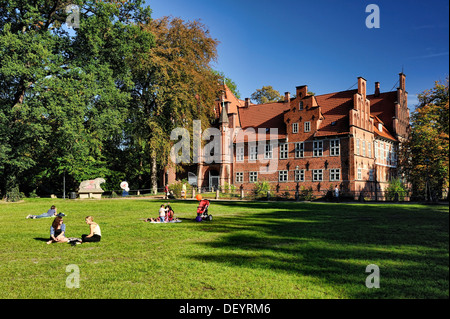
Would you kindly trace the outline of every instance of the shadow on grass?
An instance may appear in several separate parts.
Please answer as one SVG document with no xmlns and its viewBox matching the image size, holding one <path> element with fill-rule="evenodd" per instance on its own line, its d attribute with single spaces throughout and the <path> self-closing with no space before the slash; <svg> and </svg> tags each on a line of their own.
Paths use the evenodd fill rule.
<svg viewBox="0 0 450 319">
<path fill-rule="evenodd" d="M 407 205 L 388 206 L 382 205 L 349 205 L 281 203 L 214 203 L 217 213 L 223 207 L 228 210 L 236 208 L 237 217 L 218 217 L 211 223 L 202 225 L 202 231 L 222 233 L 221 238 L 213 242 L 198 244 L 208 246 L 213 253 L 189 255 L 194 259 L 229 265 L 241 268 L 253 268 L 268 269 L 303 276 L 315 277 L 333 289 L 341 290 L 343 298 L 448 298 L 449 285 L 448 234 L 448 211 L 437 208 Z M 364 285 L 368 275 L 365 271 L 368 264 L 377 264 L 380 268 L 380 289 L 369 289 Z"/>
</svg>

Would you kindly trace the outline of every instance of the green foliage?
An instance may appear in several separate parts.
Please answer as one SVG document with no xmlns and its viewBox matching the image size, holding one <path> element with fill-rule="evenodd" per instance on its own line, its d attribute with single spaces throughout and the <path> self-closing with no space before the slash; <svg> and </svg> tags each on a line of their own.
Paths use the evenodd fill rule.
<svg viewBox="0 0 450 319">
<path fill-rule="evenodd" d="M 254 185 L 254 189 L 253 191 L 257 198 L 266 197 L 268 196 L 268 192 L 272 191 L 272 185 L 267 181 L 263 181 L 259 182 L 255 182 Z"/>
<path fill-rule="evenodd" d="M 409 139 L 402 149 L 401 158 L 401 166 L 405 175 L 412 184 L 413 197 L 430 200 L 435 200 L 441 198 L 441 191 L 449 186 L 449 107 L 449 95 L 448 86 L 449 82 L 448 78 L 443 82 L 436 82 L 434 87 L 419 94 L 419 104 L 411 117 L 411 130 Z"/>
<path fill-rule="evenodd" d="M 67 182 L 72 187 L 83 180 L 118 174 L 113 159 L 118 154 L 131 96 L 131 90 L 134 86 L 129 64 L 135 63 L 134 58 L 154 44 L 153 35 L 143 31 L 142 24 L 150 20 L 150 8 L 144 8 L 142 0 L 118 1 L 91 1 L 51 2 L 39 0 L 32 5 L 25 1 L 0 1 L 0 186 L 0 191 L 7 191 L 17 186 L 33 188 L 38 187 L 60 187 L 61 174 L 66 174 Z M 75 4 L 80 6 L 80 26 L 71 35 L 64 26 L 67 15 L 65 9 L 68 4 Z"/>
<path fill-rule="evenodd" d="M 408 193 L 408 189 L 407 188 L 399 178 L 394 178 L 389 181 L 389 185 L 386 189 L 386 200 L 391 201 L 399 200 L 400 201 L 404 201 L 405 197 L 407 197 Z"/>
<path fill-rule="evenodd" d="M 313 188 L 311 187 L 307 188 L 303 186 L 301 186 L 300 190 L 299 199 L 305 201 L 311 201 L 315 199 L 315 197 L 313 194 Z"/>
<path fill-rule="evenodd" d="M 236 187 L 236 186 L 230 183 L 225 182 L 223 187 L 225 192 L 225 193 L 229 193 L 233 194 L 235 193 L 237 188 Z"/>
<path fill-rule="evenodd" d="M 262 89 L 258 89 L 251 95 L 251 99 L 255 101 L 256 103 L 261 104 L 273 102 L 277 102 L 284 99 L 284 97 L 276 90 L 271 86 L 263 86 Z"/>
<path fill-rule="evenodd" d="M 224 72 L 213 70 L 213 72 L 219 76 L 221 80 L 220 81 L 221 84 L 224 84 L 229 88 L 236 98 L 240 99 L 241 97 L 241 95 L 237 87 L 237 85 L 233 80 L 226 76 Z"/>
<path fill-rule="evenodd" d="M 19 188 L 17 187 L 18 186 L 14 187 L 9 191 L 6 194 L 6 200 L 9 202 L 16 202 L 20 201 L 24 197 L 23 193 L 19 192 Z"/>
<path fill-rule="evenodd" d="M 169 185 L 169 190 L 173 193 L 176 198 L 181 198 L 181 194 L 183 186 L 184 184 L 186 187 L 186 195 L 192 193 L 192 186 L 185 180 L 181 180 L 183 181 L 176 181 L 173 183 Z"/>
</svg>

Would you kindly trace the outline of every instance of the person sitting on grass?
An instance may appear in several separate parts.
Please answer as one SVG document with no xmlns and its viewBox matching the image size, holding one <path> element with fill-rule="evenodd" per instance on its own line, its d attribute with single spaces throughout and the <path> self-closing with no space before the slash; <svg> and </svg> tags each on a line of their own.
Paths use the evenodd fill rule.
<svg viewBox="0 0 450 319">
<path fill-rule="evenodd" d="M 31 214 L 26 217 L 28 219 L 33 219 L 46 218 L 56 216 L 64 216 L 66 215 L 62 214 L 63 213 L 57 214 L 57 210 L 55 206 L 53 204 L 50 209 L 47 212 L 40 215 L 31 215 Z"/>
<path fill-rule="evenodd" d="M 90 227 L 90 232 L 87 236 L 86 234 L 82 235 L 82 243 L 91 242 L 100 242 L 101 238 L 101 233 L 100 226 L 96 223 L 93 221 L 93 217 L 88 215 L 85 219 L 86 225 L 87 223 Z"/>
<path fill-rule="evenodd" d="M 172 207 L 171 209 L 170 203 L 166 203 L 168 204 L 165 206 L 166 215 L 165 213 L 165 220 L 168 222 L 172 221 L 174 217 L 174 213 Z"/>
<path fill-rule="evenodd" d="M 164 207 L 166 206 L 163 204 L 162 204 L 159 210 L 159 216 L 160 222 L 164 223 L 165 221 L 166 211 L 167 213 L 168 209 Z"/>
<path fill-rule="evenodd" d="M 57 216 L 54 220 L 51 226 L 50 231 L 50 240 L 46 242 L 48 243 L 46 244 L 57 243 L 64 243 L 68 242 L 68 240 L 65 236 L 66 225 L 64 224 L 63 219 L 61 216 Z"/>
</svg>

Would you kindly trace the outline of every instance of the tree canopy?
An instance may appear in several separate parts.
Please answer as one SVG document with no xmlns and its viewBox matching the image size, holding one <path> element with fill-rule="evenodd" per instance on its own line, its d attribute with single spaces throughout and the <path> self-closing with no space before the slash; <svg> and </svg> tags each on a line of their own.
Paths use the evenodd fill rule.
<svg viewBox="0 0 450 319">
<path fill-rule="evenodd" d="M 283 96 L 276 90 L 271 86 L 270 85 L 268 86 L 264 86 L 260 89 L 258 89 L 251 95 L 251 99 L 257 103 L 258 104 L 262 104 L 274 102 L 279 102 L 277 101 L 283 100 Z"/>
<path fill-rule="evenodd" d="M 87 0 L 55 1 L 37 0 L 32 2 L 20 0 L 0 0 L 0 192 L 2 196 L 13 189 L 29 192 L 36 190 L 46 193 L 61 193 L 62 175 L 66 177 L 68 188 L 74 190 L 80 181 L 97 177 L 106 177 L 106 188 L 115 189 L 121 180 L 126 179 L 139 184 L 149 180 L 149 173 L 167 165 L 168 151 L 167 137 L 173 127 L 187 125 L 194 119 L 202 119 L 207 126 L 212 114 L 211 107 L 216 96 L 218 78 L 208 64 L 216 58 L 217 41 L 211 38 L 205 26 L 198 22 L 185 22 L 180 19 L 151 19 L 151 9 L 141 0 L 117 0 L 103 1 Z M 66 23 L 70 13 L 65 10 L 70 5 L 78 5 L 79 25 L 71 30 Z M 150 166 L 151 158 L 157 166 Z"/>
<path fill-rule="evenodd" d="M 449 87 L 449 80 L 448 78 L 443 82 L 436 82 L 434 87 L 425 91 L 418 95 L 419 103 L 411 117 L 411 130 L 409 140 L 404 146 L 403 151 L 403 161 L 402 166 L 413 187 L 413 195 L 428 200 L 435 200 L 441 197 L 443 189 L 449 186 Z"/>
</svg>

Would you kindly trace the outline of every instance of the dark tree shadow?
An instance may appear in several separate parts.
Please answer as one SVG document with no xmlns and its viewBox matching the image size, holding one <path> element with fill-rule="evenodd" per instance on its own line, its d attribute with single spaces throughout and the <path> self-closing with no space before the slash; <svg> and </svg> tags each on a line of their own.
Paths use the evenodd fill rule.
<svg viewBox="0 0 450 319">
<path fill-rule="evenodd" d="M 193 259 L 241 267 L 268 269 L 319 278 L 326 284 L 343 291 L 343 297 L 356 298 L 448 298 L 449 280 L 448 237 L 448 211 L 432 210 L 423 211 L 416 206 L 400 205 L 390 209 L 375 205 L 347 205 L 284 203 L 214 203 L 214 211 L 219 212 L 221 206 L 235 206 L 240 216 L 233 218 L 216 215 L 214 220 L 202 227 L 203 231 L 223 234 L 217 241 L 197 244 L 212 248 L 213 253 L 190 255 Z M 373 263 L 380 267 L 381 289 L 369 289 L 364 285 L 367 277 L 366 266 Z M 262 210 L 262 212 L 245 213 L 245 207 Z M 263 211 L 270 208 L 270 212 Z"/>
</svg>

